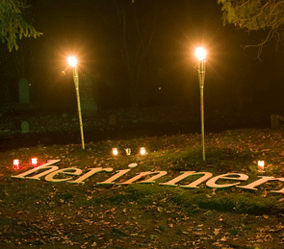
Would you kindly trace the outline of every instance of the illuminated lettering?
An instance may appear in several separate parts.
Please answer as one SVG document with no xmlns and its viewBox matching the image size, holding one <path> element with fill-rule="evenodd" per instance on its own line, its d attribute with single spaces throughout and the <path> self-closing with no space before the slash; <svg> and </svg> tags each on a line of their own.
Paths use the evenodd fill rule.
<svg viewBox="0 0 284 249">
<path fill-rule="evenodd" d="M 214 177 L 206 182 L 206 185 L 211 188 L 227 188 L 240 184 L 240 182 L 238 182 L 231 184 L 216 184 L 217 181 L 221 179 L 226 180 L 232 180 L 237 181 L 235 180 L 242 181 L 246 181 L 249 177 L 247 175 L 238 173 L 227 173 L 229 174 L 225 174 Z M 235 177 L 228 177 L 231 176 L 238 176 L 237 178 Z"/>
<path fill-rule="evenodd" d="M 157 171 L 153 172 L 149 171 L 150 172 L 141 172 L 136 176 L 122 183 L 121 184 L 125 185 L 134 183 L 134 182 L 139 180 L 139 179 L 143 178 L 148 175 L 157 174 L 157 175 L 151 177 L 150 179 L 141 181 L 137 183 L 147 183 L 151 184 L 155 183 L 155 180 L 161 177 L 162 177 L 168 173 L 165 171 Z"/>
<path fill-rule="evenodd" d="M 174 186 L 174 187 L 179 185 L 175 184 L 183 180 L 189 176 L 190 176 L 196 172 L 194 171 L 187 171 L 183 172 L 179 172 L 183 174 L 165 183 L 160 183 L 160 185 Z"/>
<path fill-rule="evenodd" d="M 185 189 L 194 188 L 199 188 L 199 185 L 205 182 L 207 187 L 214 188 L 228 188 L 236 186 L 238 188 L 250 190 L 257 190 L 259 186 L 271 181 L 279 181 L 284 182 L 284 178 L 278 178 L 270 176 L 260 176 L 260 179 L 253 181 L 253 182 L 243 186 L 240 185 L 241 181 L 247 181 L 249 177 L 245 174 L 237 173 L 230 173 L 214 176 L 213 178 L 213 174 L 209 172 L 183 171 L 176 177 L 163 183 L 158 184 L 162 186 L 171 186 L 176 187 L 178 186 Z M 59 160 L 51 160 L 44 164 L 20 174 L 11 176 L 12 178 L 29 179 L 40 180 L 43 176 L 45 181 L 52 182 L 64 182 L 80 184 L 84 184 L 84 181 L 94 175 L 101 172 L 112 172 L 114 168 L 104 168 L 100 167 L 96 168 L 89 168 L 87 172 L 82 175 L 82 170 L 76 167 L 59 169 L 59 166 L 53 165 L 61 161 Z M 143 184 L 154 184 L 156 180 L 163 177 L 169 173 L 166 171 L 154 171 L 140 172 L 132 178 L 116 183 L 117 180 L 128 173 L 132 169 L 137 167 L 137 163 L 132 163 L 128 165 L 129 169 L 117 170 L 114 175 L 113 175 L 104 181 L 95 183 L 98 185 L 129 185 L 134 183 Z M 191 176 L 199 176 L 197 180 L 193 180 L 191 183 L 182 185 L 178 183 Z M 269 192 L 284 194 L 284 187 L 279 190 L 272 190 Z M 232 183 L 228 183 L 223 181 L 235 181 Z M 74 176 L 80 176 L 74 180 Z"/>
<path fill-rule="evenodd" d="M 200 188 L 196 185 L 198 185 L 204 182 L 213 176 L 213 174 L 209 172 L 197 172 L 195 173 L 194 173 L 190 176 L 197 175 L 203 175 L 203 176 L 191 183 L 187 185 L 180 185 L 181 188 Z"/>
<path fill-rule="evenodd" d="M 179 185 L 175 184 L 185 179 L 190 176 L 197 175 L 205 175 L 203 176 L 197 180 L 187 185 L 180 185 L 180 187 L 185 188 L 198 188 L 197 184 L 198 185 L 202 183 L 203 182 L 204 182 L 213 176 L 213 174 L 209 172 L 199 172 L 192 171 L 188 171 L 184 172 L 180 172 L 183 174 L 165 183 L 160 183 L 160 185 L 177 186 Z"/>
<path fill-rule="evenodd" d="M 87 173 L 83 175 L 74 181 L 70 181 L 67 183 L 84 183 L 85 180 L 95 174 L 101 172 L 112 172 L 113 170 L 113 168 L 104 168 L 98 167 L 100 168 L 90 168 L 90 171 Z"/>
<path fill-rule="evenodd" d="M 259 190 L 255 187 L 257 187 L 267 182 L 272 181 L 279 181 L 284 182 L 284 178 L 278 178 L 267 176 L 260 176 L 261 179 L 255 181 L 245 186 L 238 186 L 236 187 L 245 189 L 254 190 Z M 284 194 L 284 188 L 280 189 L 282 190 L 272 190 L 269 192 L 278 193 Z"/>
<path fill-rule="evenodd" d="M 70 175 L 77 176 L 81 174 L 82 172 L 82 170 L 77 168 L 63 168 L 65 169 L 61 169 L 54 171 L 46 176 L 45 179 L 46 181 L 53 182 L 62 182 L 67 181 L 73 179 L 72 177 L 66 178 L 61 178 L 54 179 L 54 175 L 55 176 L 59 174 Z"/>
<path fill-rule="evenodd" d="M 269 181 L 272 181 L 277 180 L 276 178 L 268 176 L 269 177 L 265 176 L 261 176 L 260 175 L 261 179 L 255 181 L 245 186 L 238 186 L 236 187 L 246 189 L 253 190 L 257 190 L 257 188 L 254 188 L 261 185 Z"/>
</svg>

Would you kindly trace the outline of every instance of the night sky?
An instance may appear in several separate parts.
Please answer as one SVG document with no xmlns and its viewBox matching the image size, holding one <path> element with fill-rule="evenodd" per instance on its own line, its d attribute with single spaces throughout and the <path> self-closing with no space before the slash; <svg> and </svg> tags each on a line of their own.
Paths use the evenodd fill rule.
<svg viewBox="0 0 284 249">
<path fill-rule="evenodd" d="M 283 104 L 283 46 L 271 41 L 264 49 L 259 61 L 256 48 L 244 50 L 241 45 L 255 44 L 265 38 L 265 32 L 246 32 L 228 24 L 224 26 L 221 18 L 222 14 L 216 0 L 136 0 L 133 5 L 130 0 L 28 0 L 32 5 L 27 14 L 37 30 L 43 32 L 43 36 L 38 39 L 24 39 L 26 75 L 31 84 L 31 97 L 33 102 L 44 102 L 51 105 L 75 106 L 74 87 L 72 80 L 71 70 L 67 68 L 66 57 L 71 54 L 77 55 L 80 62 L 80 77 L 90 77 L 95 85 L 101 108 L 106 109 L 122 107 L 154 105 L 186 105 L 193 108 L 199 104 L 199 93 L 197 73 L 197 62 L 193 55 L 195 47 L 202 45 L 209 51 L 206 63 L 205 93 L 205 105 L 208 111 L 248 111 L 262 110 L 268 113 L 281 113 Z M 1 104 L 17 101 L 17 76 L 13 54 L 8 52 L 5 44 L 1 46 L 0 72 L 1 76 Z M 125 63 L 128 57 L 129 63 Z"/>
</svg>

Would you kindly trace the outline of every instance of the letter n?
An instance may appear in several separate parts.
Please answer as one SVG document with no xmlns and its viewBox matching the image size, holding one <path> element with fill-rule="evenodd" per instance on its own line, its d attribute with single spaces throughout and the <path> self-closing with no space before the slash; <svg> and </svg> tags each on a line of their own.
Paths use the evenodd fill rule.
<svg viewBox="0 0 284 249">
<path fill-rule="evenodd" d="M 198 188 L 197 184 L 198 185 L 212 177 L 212 173 L 208 172 L 200 172 L 191 171 L 187 171 L 183 172 L 180 172 L 183 174 L 165 183 L 160 183 L 160 185 L 174 186 L 178 186 L 177 183 L 181 181 L 190 176 L 197 175 L 203 175 L 203 176 L 191 183 L 187 185 L 180 185 L 180 187 L 185 188 Z"/>
</svg>

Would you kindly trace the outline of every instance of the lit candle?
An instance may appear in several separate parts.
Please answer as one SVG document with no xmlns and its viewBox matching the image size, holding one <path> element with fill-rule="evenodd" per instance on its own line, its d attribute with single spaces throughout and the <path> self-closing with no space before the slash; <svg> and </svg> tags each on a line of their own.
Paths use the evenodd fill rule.
<svg viewBox="0 0 284 249">
<path fill-rule="evenodd" d="M 118 155 L 118 151 L 117 148 L 113 148 L 112 151 L 113 155 L 116 155 L 114 156 Z"/>
<path fill-rule="evenodd" d="M 264 172 L 264 167 L 265 163 L 264 160 L 259 160 L 258 163 L 258 172 Z"/>
<path fill-rule="evenodd" d="M 32 166 L 37 166 L 38 162 L 38 159 L 36 158 L 32 158 L 31 160 Z"/>
<path fill-rule="evenodd" d="M 145 155 L 146 153 L 146 151 L 144 147 L 141 147 L 140 149 L 140 153 L 141 155 Z"/>
<path fill-rule="evenodd" d="M 127 148 L 125 149 L 126 153 L 127 156 L 131 155 L 131 149 L 129 148 Z"/>
<path fill-rule="evenodd" d="M 13 169 L 17 170 L 18 168 L 19 170 L 19 159 L 14 159 L 13 162 Z"/>
</svg>

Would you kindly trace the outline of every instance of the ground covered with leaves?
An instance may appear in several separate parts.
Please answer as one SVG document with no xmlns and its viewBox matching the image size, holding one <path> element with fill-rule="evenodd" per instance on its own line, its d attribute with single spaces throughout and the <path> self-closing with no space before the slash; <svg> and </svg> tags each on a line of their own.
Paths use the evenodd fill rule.
<svg viewBox="0 0 284 249">
<path fill-rule="evenodd" d="M 112 140 L 87 143 L 85 151 L 77 144 L 45 146 L 41 145 L 34 147 L 3 151 L 0 155 L 0 248 L 111 248 L 115 249 L 148 248 L 284 248 L 284 194 L 270 192 L 283 188 L 281 181 L 269 182 L 258 187 L 257 192 L 234 187 L 222 189 L 209 188 L 203 183 L 196 189 L 159 185 L 180 175 L 182 171 L 211 172 L 214 176 L 231 172 L 249 175 L 249 181 L 240 185 L 257 180 L 259 176 L 269 176 L 280 177 L 284 176 L 284 146 L 284 130 L 256 129 L 246 129 L 206 134 L 206 162 L 202 161 L 202 151 L 199 134 L 139 138 L 127 140 Z M 73 184 L 66 182 L 46 182 L 43 177 L 39 180 L 11 178 L 11 175 L 17 175 L 31 168 L 29 161 L 33 157 L 37 157 L 40 163 L 45 163 L 49 160 L 60 160 L 56 165 L 61 168 L 74 167 L 82 169 L 85 174 L 91 168 L 102 167 L 115 169 L 110 173 L 98 173 L 87 179 L 84 184 Z M 154 184 L 135 183 L 128 185 L 120 184 L 142 172 L 167 170 L 167 175 L 156 180 Z M 128 169 L 130 163 L 137 163 L 137 167 L 133 168 L 111 185 L 97 185 L 114 175 L 116 170 Z M 257 162 L 265 159 L 265 172 L 259 173 L 257 169 Z M 12 168 L 12 161 L 16 158 L 20 159 L 19 171 Z M 190 184 L 195 176 L 182 180 L 179 185 Z M 119 155 L 114 156 L 110 153 L 113 147 L 119 148 Z M 140 147 L 145 147 L 148 153 L 142 156 L 138 153 Z M 128 157 L 125 153 L 124 148 L 131 148 L 132 152 Z"/>
</svg>

